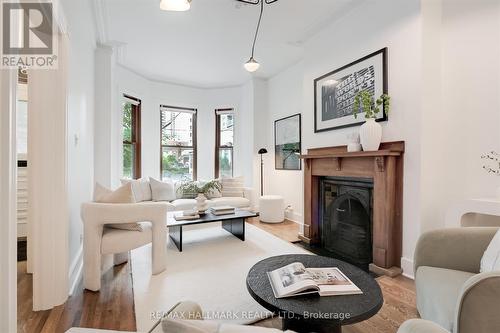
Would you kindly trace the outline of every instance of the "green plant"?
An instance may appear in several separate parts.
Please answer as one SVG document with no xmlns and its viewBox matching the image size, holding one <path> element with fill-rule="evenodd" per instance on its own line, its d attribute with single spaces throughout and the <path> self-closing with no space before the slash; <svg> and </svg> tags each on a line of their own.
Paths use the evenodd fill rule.
<svg viewBox="0 0 500 333">
<path fill-rule="evenodd" d="M 221 183 L 217 180 L 212 180 L 206 183 L 194 182 L 193 181 L 182 183 L 178 188 L 177 192 L 181 194 L 193 194 L 200 193 L 205 194 L 209 193 L 213 191 L 221 191 L 222 187 Z"/>
<path fill-rule="evenodd" d="M 390 105 L 390 96 L 386 94 L 382 94 L 375 102 L 372 95 L 368 91 L 364 90 L 357 93 L 354 100 L 353 109 L 353 115 L 357 120 L 357 115 L 361 108 L 361 112 L 365 113 L 365 119 L 374 118 L 380 111 L 381 105 L 386 115 L 389 113 Z"/>
</svg>

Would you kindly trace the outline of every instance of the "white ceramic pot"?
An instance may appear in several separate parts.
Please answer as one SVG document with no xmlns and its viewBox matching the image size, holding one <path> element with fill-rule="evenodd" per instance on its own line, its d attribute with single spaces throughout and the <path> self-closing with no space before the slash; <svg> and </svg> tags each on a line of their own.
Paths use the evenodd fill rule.
<svg viewBox="0 0 500 333">
<path fill-rule="evenodd" d="M 361 126 L 360 131 L 360 142 L 364 151 L 377 151 L 380 145 L 382 137 L 382 128 L 380 124 L 376 122 L 374 118 L 368 118 L 365 123 Z"/>
<path fill-rule="evenodd" d="M 208 208 L 207 199 L 203 193 L 199 193 L 197 197 L 196 198 L 196 208 L 199 214 L 205 214 L 205 213 Z"/>
</svg>

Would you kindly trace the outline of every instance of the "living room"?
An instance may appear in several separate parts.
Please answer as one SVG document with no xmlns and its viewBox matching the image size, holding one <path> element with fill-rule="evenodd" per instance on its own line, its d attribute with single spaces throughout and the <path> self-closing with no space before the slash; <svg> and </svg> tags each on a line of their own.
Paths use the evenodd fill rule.
<svg viewBox="0 0 500 333">
<path fill-rule="evenodd" d="M 1 218 L 7 231 L 0 235 L 0 256 L 4 269 L 0 274 L 0 332 L 95 332 L 88 329 L 136 332 L 212 332 L 219 331 L 374 332 L 500 332 L 496 303 L 500 296 L 499 232 L 500 218 L 500 3 L 495 0 L 307 0 L 147 0 L 30 1 L 30 6 L 13 7 L 3 0 L 4 32 L 11 28 L 11 36 L 21 35 L 24 20 L 7 11 L 49 3 L 52 16 L 52 59 L 18 68 L 27 59 L 19 49 L 3 49 L 1 75 Z M 335 267 L 361 290 L 361 294 L 321 297 L 314 295 L 280 298 L 267 273 L 298 261 L 308 268 Z M 191 318 L 176 318 L 188 312 Z"/>
</svg>

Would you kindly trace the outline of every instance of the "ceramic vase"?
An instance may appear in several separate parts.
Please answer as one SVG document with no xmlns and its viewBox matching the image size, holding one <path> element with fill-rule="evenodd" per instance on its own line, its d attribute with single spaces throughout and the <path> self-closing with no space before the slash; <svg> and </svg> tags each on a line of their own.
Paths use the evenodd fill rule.
<svg viewBox="0 0 500 333">
<path fill-rule="evenodd" d="M 368 118 L 365 123 L 361 126 L 360 131 L 360 142 L 364 151 L 377 151 L 380 145 L 382 137 L 382 128 L 380 124 L 376 122 L 374 118 Z"/>
<path fill-rule="evenodd" d="M 196 207 L 199 214 L 201 215 L 205 214 L 208 207 L 207 199 L 203 193 L 199 193 L 196 198 Z"/>
</svg>

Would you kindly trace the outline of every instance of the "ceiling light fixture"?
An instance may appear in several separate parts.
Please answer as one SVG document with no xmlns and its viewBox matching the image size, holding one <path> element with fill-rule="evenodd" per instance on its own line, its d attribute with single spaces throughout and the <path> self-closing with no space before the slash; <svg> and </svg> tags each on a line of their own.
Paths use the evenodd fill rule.
<svg viewBox="0 0 500 333">
<path fill-rule="evenodd" d="M 160 9 L 168 11 L 186 11 L 190 9 L 190 6 L 191 0 L 161 0 L 160 3 Z"/>
<path fill-rule="evenodd" d="M 262 19 L 264 7 L 264 3 L 271 3 L 276 1 L 278 0 L 256 0 L 257 2 L 256 3 L 251 1 L 241 0 L 236 0 L 238 1 L 246 3 L 257 4 L 260 2 L 261 7 L 258 22 L 255 33 L 252 46 L 251 55 L 250 59 L 244 64 L 244 68 L 249 72 L 252 73 L 258 70 L 260 66 L 260 65 L 254 58 L 254 54 L 256 42 Z M 270 1 L 272 2 L 267 2 Z"/>
</svg>

